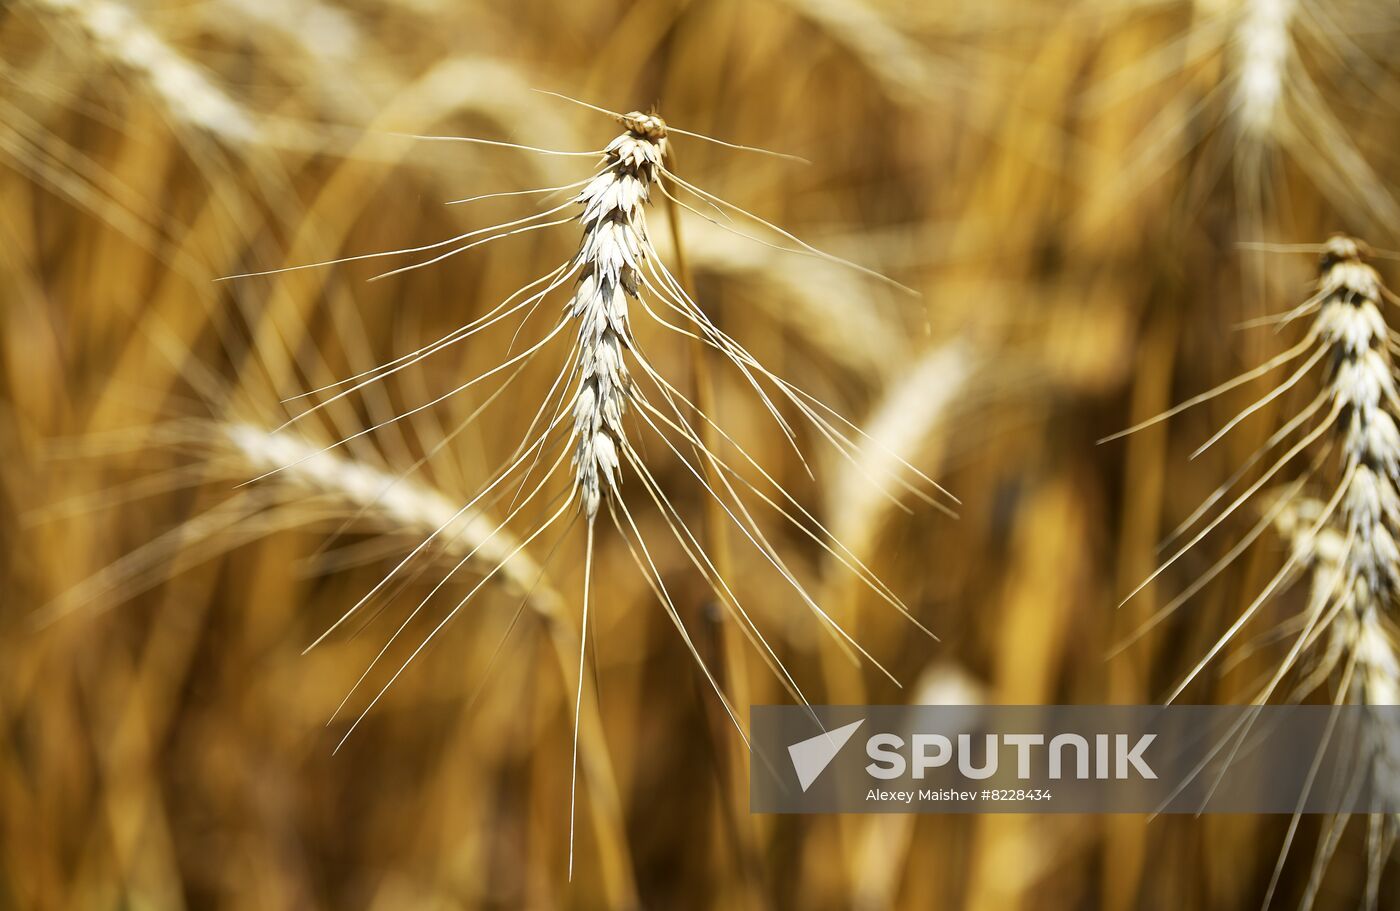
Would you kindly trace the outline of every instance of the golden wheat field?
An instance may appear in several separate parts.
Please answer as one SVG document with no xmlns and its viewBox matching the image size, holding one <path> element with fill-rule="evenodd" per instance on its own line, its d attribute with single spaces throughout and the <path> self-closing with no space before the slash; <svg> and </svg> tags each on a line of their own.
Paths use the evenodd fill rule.
<svg viewBox="0 0 1400 911">
<path fill-rule="evenodd" d="M 1392 819 L 1219 815 L 762 815 L 749 812 L 748 707 L 765 703 L 1157 704 L 1176 694 L 1185 702 L 1400 702 L 1400 548 L 1398 464 L 1359 449 L 1346 350 L 1328 347 L 1273 374 L 1260 369 L 1331 335 L 1310 334 L 1321 245 L 1340 232 L 1371 245 L 1349 274 L 1400 286 L 1400 10 L 1392 0 L 575 0 L 8 0 L 0 20 L 0 909 L 1199 909 L 1400 908 Z M 1400 415 L 1384 322 L 1369 355 L 1383 370 L 1369 428 Z M 1124 437 L 1099 441 L 1236 378 L 1222 393 Z M 1393 327 L 1400 307 L 1379 288 L 1363 295 Z M 1357 505 L 1363 475 L 1381 506 Z"/>
</svg>

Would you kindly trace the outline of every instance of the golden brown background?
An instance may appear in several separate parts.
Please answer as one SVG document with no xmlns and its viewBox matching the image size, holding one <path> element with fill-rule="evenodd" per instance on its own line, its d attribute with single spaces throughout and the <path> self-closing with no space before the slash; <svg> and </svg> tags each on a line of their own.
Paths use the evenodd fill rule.
<svg viewBox="0 0 1400 911">
<path fill-rule="evenodd" d="M 1161 699 L 1277 564 L 1281 544 L 1267 538 L 1170 622 L 1110 661 L 1108 652 L 1227 549 L 1252 518 L 1240 517 L 1120 611 L 1114 605 L 1154 567 L 1157 541 L 1255 449 L 1277 421 L 1267 412 L 1198 460 L 1186 455 L 1247 399 L 1230 399 L 1113 444 L 1094 441 L 1235 374 L 1283 344 L 1267 330 L 1232 332 L 1233 324 L 1304 299 L 1310 257 L 1241 248 L 1239 241 L 1318 242 L 1337 229 L 1395 246 L 1399 8 L 1389 2 L 1304 3 L 1293 15 L 1285 97 L 1263 128 L 1240 117 L 1243 28 L 1260 3 L 815 0 L 516 1 L 212 0 L 160 3 L 16 0 L 0 8 L 0 828 L 0 908 L 880 908 L 1003 909 L 1258 908 L 1287 819 L 1091 817 L 750 817 L 743 747 L 621 543 L 601 533 L 583 727 L 576 875 L 566 881 L 573 674 L 582 569 L 581 538 L 528 552 L 547 572 L 518 617 L 520 585 L 490 583 L 404 675 L 337 754 L 349 717 L 324 724 L 399 621 L 454 560 L 450 558 L 305 656 L 301 651 L 421 540 L 422 530 L 285 476 L 239 488 L 266 469 L 230 443 L 229 427 L 275 428 L 291 412 L 278 401 L 401 355 L 460 325 L 573 252 L 572 229 L 521 236 L 379 283 L 374 262 L 221 283 L 230 274 L 425 243 L 533 211 L 518 197 L 447 207 L 452 198 L 557 184 L 583 176 L 588 163 L 458 143 L 411 143 L 393 133 L 477 136 L 561 149 L 602 148 L 618 125 L 532 88 L 558 90 L 619 111 L 651 107 L 682 128 L 806 157 L 806 167 L 676 137 L 674 168 L 693 182 L 922 292 L 917 301 L 830 264 L 785 255 L 688 217 L 681 231 L 697 300 L 772 369 L 816 393 L 962 499 L 955 521 L 905 496 L 897 509 L 808 431 L 813 482 L 734 373 L 716 372 L 715 413 L 942 637 L 931 642 L 788 527 L 768 522 L 784 559 L 906 687 L 847 663 L 792 594 L 764 577 L 760 559 L 730 539 L 733 578 L 771 642 L 813 701 L 1148 702 Z M 417 480 L 458 504 L 508 455 L 553 374 L 539 370 L 441 446 L 487 395 L 477 390 L 341 448 L 344 457 L 395 475 L 427 455 Z M 669 590 L 740 706 L 788 697 L 714 607 L 712 595 L 633 488 Z M 485 334 L 298 428 L 322 445 L 434 396 L 497 362 L 510 333 Z M 1277 656 L 1259 646 L 1213 666 L 1189 700 L 1236 700 Z M 1328 870 L 1319 906 L 1355 908 L 1366 864 L 1358 825 Z M 695 481 L 657 446 L 653 469 L 697 530 L 707 522 Z M 1275 907 L 1295 907 L 1309 876 L 1318 823 L 1305 820 Z M 663 371 L 688 383 L 687 346 L 656 337 L 648 349 Z M 451 583 L 459 598 L 481 575 L 475 566 Z"/>
</svg>

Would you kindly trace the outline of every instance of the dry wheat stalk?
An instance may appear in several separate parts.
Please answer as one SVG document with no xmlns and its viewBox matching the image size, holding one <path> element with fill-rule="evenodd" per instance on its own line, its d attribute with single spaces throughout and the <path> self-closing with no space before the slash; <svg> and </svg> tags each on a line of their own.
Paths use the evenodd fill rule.
<svg viewBox="0 0 1400 911">
<path fill-rule="evenodd" d="M 912 39 L 896 24 L 865 0 L 785 0 L 793 10 L 819 27 L 834 41 L 847 48 L 878 81 L 891 97 L 908 104 L 925 104 L 942 98 L 941 92 L 966 85 L 967 79 L 947 62 L 936 57 Z"/>
</svg>

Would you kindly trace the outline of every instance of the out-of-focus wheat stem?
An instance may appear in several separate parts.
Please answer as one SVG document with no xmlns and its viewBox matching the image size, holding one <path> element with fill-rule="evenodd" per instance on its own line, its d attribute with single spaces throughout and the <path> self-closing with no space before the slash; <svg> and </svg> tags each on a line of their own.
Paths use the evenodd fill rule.
<svg viewBox="0 0 1400 911">
<path fill-rule="evenodd" d="M 723 810 L 727 833 L 733 840 L 741 875 L 738 882 L 744 907 L 759 909 L 764 903 L 759 883 L 755 878 L 760 868 L 760 856 L 751 817 L 745 811 L 748 800 L 748 754 L 742 742 L 725 736 L 728 721 L 716 712 L 709 712 L 710 728 L 723 764 L 723 779 L 728 792 Z M 721 662 L 717 680 L 735 706 L 750 705 L 751 699 L 743 638 L 722 610 L 701 608 L 701 623 L 715 630 Z M 723 445 L 718 429 L 719 411 L 711 362 L 711 350 L 697 334 L 689 340 L 689 354 L 697 411 L 709 419 L 700 421 L 699 436 L 705 450 L 719 453 Z M 721 578 L 733 578 L 733 558 L 727 517 L 719 499 L 706 497 L 706 516 L 703 533 L 707 550 Z M 675 275 L 680 287 L 688 292 L 695 288 L 686 245 L 682 239 L 680 207 L 670 195 L 666 195 L 669 230 L 674 253 Z M 712 489 L 720 489 L 723 483 L 711 461 L 700 457 L 701 472 Z"/>
</svg>

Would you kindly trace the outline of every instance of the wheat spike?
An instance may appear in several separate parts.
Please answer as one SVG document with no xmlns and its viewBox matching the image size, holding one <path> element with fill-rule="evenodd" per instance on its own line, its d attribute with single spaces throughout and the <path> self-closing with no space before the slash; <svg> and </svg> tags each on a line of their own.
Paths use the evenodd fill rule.
<svg viewBox="0 0 1400 911">
<path fill-rule="evenodd" d="M 125 6 L 115 0 L 27 0 L 38 10 L 52 17 L 57 25 L 75 28 L 97 55 L 141 81 L 166 108 L 174 119 L 238 145 L 245 145 L 258 141 L 260 132 L 256 123 L 236 102 L 218 87 L 200 67 L 184 58 Z"/>
<path fill-rule="evenodd" d="M 201 449 L 205 457 L 195 465 L 104 491 L 102 495 L 58 505 L 52 512 L 85 512 L 170 489 L 237 479 L 276 470 L 276 482 L 236 492 L 234 496 L 130 553 L 65 593 L 36 618 L 43 624 L 94 602 L 117 603 L 160 581 L 171 572 L 214 557 L 278 529 L 338 523 L 343 528 L 372 530 L 387 536 L 421 540 L 413 555 L 425 553 L 447 560 L 469 559 L 485 568 L 500 567 L 499 574 L 509 589 L 525 597 L 539 615 L 558 618 L 563 600 L 542 578 L 542 568 L 518 548 L 515 539 L 476 509 L 458 507 L 445 493 L 418 479 L 327 451 L 293 430 L 271 431 L 250 423 L 235 421 L 173 425 L 155 436 L 161 445 Z"/>
<path fill-rule="evenodd" d="M 1167 701 L 1175 701 L 1277 592 L 1302 577 L 1310 580 L 1309 599 L 1297 622 L 1288 651 L 1255 697 L 1256 705 L 1269 701 L 1294 670 L 1306 671 L 1288 694 L 1296 700 L 1333 681 L 1338 703 L 1395 705 L 1400 679 L 1394 624 L 1400 604 L 1400 385 L 1393 358 L 1398 345 L 1383 312 L 1389 296 L 1361 241 L 1338 235 L 1322 245 L 1315 294 L 1294 309 L 1267 322 L 1284 323 L 1315 313 L 1304 341 L 1265 365 L 1271 369 L 1293 364 L 1292 372 L 1213 435 L 1202 450 L 1287 390 L 1312 376 L 1321 390 L 1247 463 L 1246 468 L 1286 446 L 1260 477 L 1221 510 L 1214 506 L 1246 475 L 1239 471 L 1178 530 L 1180 534 L 1205 521 L 1200 530 L 1149 577 L 1150 582 L 1261 491 L 1266 483 L 1306 455 L 1307 461 L 1294 482 L 1271 494 L 1265 516 L 1225 558 L 1209 569 L 1203 581 L 1213 578 L 1270 524 L 1292 545 L 1282 566 L 1171 693 Z M 1400 785 L 1400 733 L 1383 726 L 1367 757 L 1382 780 Z M 1373 905 L 1385 856 L 1380 846 L 1394 840 L 1394 819 L 1373 823 L 1368 893 Z M 1304 906 L 1312 906 L 1343 820 L 1320 843 Z M 1266 896 L 1265 908 L 1278 885 L 1300 818 L 1293 817 Z M 1148 621 L 1153 626 L 1200 589 L 1199 582 Z M 1204 402 L 1240 384 L 1233 381 L 1188 401 L 1184 407 Z"/>
<path fill-rule="evenodd" d="M 1296 8 L 1296 0 L 1248 0 L 1243 9 L 1235 38 L 1237 61 L 1235 95 L 1239 119 L 1246 133 L 1255 138 L 1272 138 L 1280 115 L 1279 109 L 1284 97 L 1293 48 L 1291 25 Z"/>
<path fill-rule="evenodd" d="M 627 300 L 638 296 L 649 248 L 644 211 L 665 154 L 666 130 L 664 123 L 654 116 L 634 113 L 627 118 L 628 130 L 605 147 L 605 167 L 573 201 L 585 207 L 579 220 L 583 228 L 583 240 L 574 265 L 580 276 L 568 313 L 578 324 L 577 356 L 580 381 L 574 408 L 575 479 L 589 523 L 595 518 L 604 495 L 615 492 L 620 470 L 620 454 L 626 446 L 622 421 L 633 386 L 624 362 L 624 353 L 633 350 Z"/>
<path fill-rule="evenodd" d="M 412 248 L 346 257 L 334 263 L 412 253 L 429 257 L 377 277 L 414 270 L 515 234 L 578 223 L 581 236 L 577 254 L 502 302 L 476 321 L 410 354 L 311 393 L 321 398 L 290 424 L 463 341 L 499 321 L 521 314 L 520 333 L 546 298 L 572 280 L 573 288 L 561 316 L 535 343 L 445 393 L 318 450 L 300 453 L 255 481 L 300 469 L 326 452 L 435 405 L 510 368 L 523 368 L 571 329 L 569 350 L 510 461 L 464 508 L 516 488 L 501 529 L 548 496 L 544 492 L 568 464 L 568 489 L 544 506 L 544 517 L 510 549 L 509 560 L 557 524 L 580 516 L 586 526 L 584 605 L 591 610 L 596 519 L 606 514 L 737 731 L 746 738 L 738 715 L 693 642 L 622 491 L 623 471 L 636 478 L 687 558 L 746 637 L 796 700 L 807 699 L 755 622 L 723 569 L 657 479 L 628 430 L 645 432 L 671 454 L 717 508 L 716 520 L 728 522 L 853 660 L 865 659 L 893 681 L 894 677 L 808 591 L 754 516 L 756 507 L 770 508 L 829 553 L 867 587 L 912 620 L 910 612 L 878 579 L 702 408 L 654 365 L 633 336 L 632 319 L 645 314 L 661 329 L 683 335 L 736 369 L 799 458 L 803 456 L 795 426 L 779 405 L 795 413 L 849 464 L 860 465 L 862 431 L 822 402 L 768 370 L 738 342 L 716 325 L 657 254 L 647 230 L 646 209 L 656 191 L 679 208 L 719 225 L 702 208 L 743 219 L 776 237 L 767 247 L 835 264 L 909 291 L 877 272 L 820 251 L 790 233 L 678 177 L 666 164 L 672 134 L 708 139 L 673 127 L 654 114 L 606 112 L 625 128 L 599 152 L 560 151 L 504 141 L 454 137 L 419 138 L 507 147 L 557 157 L 601 155 L 601 164 L 575 197 L 533 215 Z M 938 487 L 894 452 L 873 468 L 932 505 L 943 505 L 923 487 Z M 347 738 L 428 643 L 475 596 L 477 585 L 453 606 L 361 711 L 346 733 Z M 579 644 L 575 701 L 581 698 L 589 616 Z M 340 625 L 397 576 L 401 563 L 335 624 Z M 464 558 L 409 615 L 415 617 L 452 578 Z M 733 143 L 711 140 L 731 149 L 763 152 Z M 567 208 L 577 214 L 554 217 Z"/>
<path fill-rule="evenodd" d="M 1298 697 L 1330 680 L 1339 680 L 1338 700 L 1366 707 L 1393 707 L 1400 704 L 1400 639 L 1395 626 L 1395 593 L 1378 593 L 1350 564 L 1353 549 L 1346 534 L 1337 524 L 1312 532 L 1323 505 L 1312 498 L 1300 498 L 1276 518 L 1275 529 L 1289 542 L 1310 578 L 1308 615 L 1329 611 L 1333 618 L 1317 638 L 1319 651 L 1306 678 L 1294 689 Z M 1364 733 L 1357 768 L 1391 797 L 1400 785 L 1400 729 L 1394 727 L 1390 713 L 1377 713 Z M 1376 814 L 1367 830 L 1367 877 L 1363 908 L 1378 907 L 1380 878 L 1386 863 L 1387 846 L 1400 831 L 1400 818 Z M 1348 817 L 1338 814 L 1315 850 L 1311 873 L 1300 907 L 1305 911 L 1313 907 Z M 1272 889 L 1277 886 L 1287 854 L 1286 846 L 1276 865 Z"/>
</svg>

